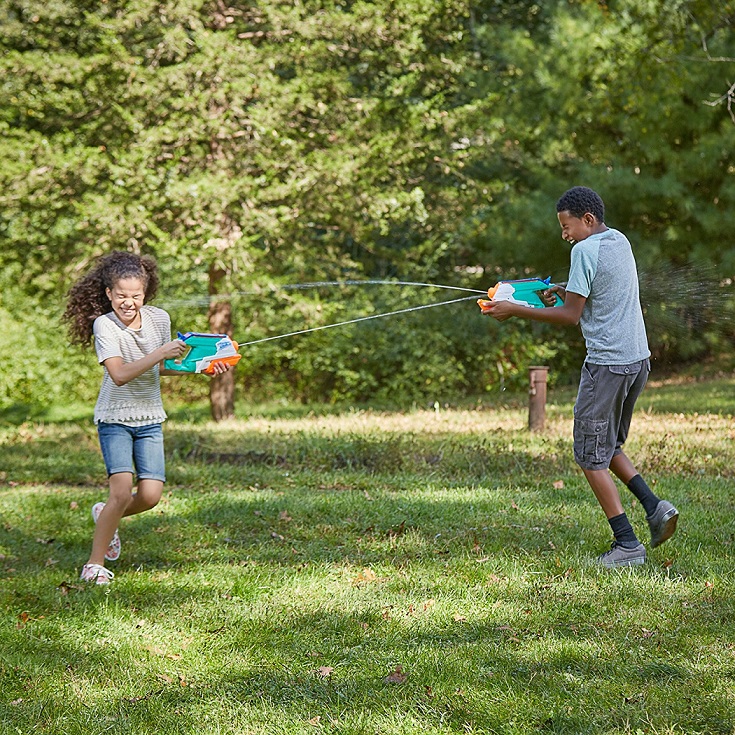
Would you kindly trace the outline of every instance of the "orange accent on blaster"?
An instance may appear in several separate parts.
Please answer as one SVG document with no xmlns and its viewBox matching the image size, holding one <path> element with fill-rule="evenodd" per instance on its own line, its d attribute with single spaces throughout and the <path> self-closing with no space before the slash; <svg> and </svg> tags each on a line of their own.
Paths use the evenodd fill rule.
<svg viewBox="0 0 735 735">
<path fill-rule="evenodd" d="M 203 373 L 209 375 L 213 375 L 214 371 L 212 366 L 216 363 L 220 363 L 234 366 L 238 363 L 242 356 L 239 354 L 212 360 L 206 368 L 202 370 Z M 235 350 L 238 350 L 238 343 L 233 341 L 232 343 Z"/>
</svg>

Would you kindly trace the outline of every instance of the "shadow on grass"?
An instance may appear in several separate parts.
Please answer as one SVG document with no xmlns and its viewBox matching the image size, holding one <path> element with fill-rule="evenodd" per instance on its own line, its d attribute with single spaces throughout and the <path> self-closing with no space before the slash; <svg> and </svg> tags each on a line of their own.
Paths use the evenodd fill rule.
<svg viewBox="0 0 735 735">
<path fill-rule="evenodd" d="M 436 727 L 438 732 L 496 732 L 514 722 L 515 731 L 580 732 L 626 732 L 646 724 L 672 722 L 692 732 L 730 733 L 735 723 L 727 690 L 714 685 L 725 672 L 669 662 L 668 653 L 649 641 L 633 659 L 617 649 L 613 634 L 600 636 L 599 619 L 581 631 L 575 613 L 550 630 L 541 617 L 532 616 L 524 626 L 510 625 L 487 604 L 487 613 L 475 615 L 470 621 L 436 620 L 419 628 L 396 619 L 386 619 L 376 607 L 345 613 L 330 609 L 289 616 L 286 629 L 280 616 L 251 615 L 243 607 L 198 641 L 209 649 L 170 657 L 108 645 L 103 638 L 67 647 L 34 635 L 32 623 L 0 644 L 5 696 L 0 708 L 2 719 L 26 732 L 41 726 L 43 731 L 99 713 L 86 732 L 113 731 L 124 724 L 126 732 L 143 732 L 154 723 L 161 732 L 201 733 L 203 712 L 216 732 L 241 732 L 256 724 L 259 731 L 294 732 L 320 724 L 346 727 L 349 733 L 388 731 L 399 722 L 418 731 Z M 139 609 L 140 600 L 115 592 L 120 609 L 108 609 L 104 594 L 71 602 L 65 613 L 69 626 L 76 616 L 95 619 L 118 614 L 130 626 L 129 608 Z M 121 682 L 105 697 L 104 716 L 85 682 Z M 37 671 L 58 679 L 59 685 L 35 698 L 29 691 Z M 161 591 L 158 606 L 175 611 L 178 600 Z M 206 591 L 199 592 L 199 602 L 206 602 Z"/>
</svg>

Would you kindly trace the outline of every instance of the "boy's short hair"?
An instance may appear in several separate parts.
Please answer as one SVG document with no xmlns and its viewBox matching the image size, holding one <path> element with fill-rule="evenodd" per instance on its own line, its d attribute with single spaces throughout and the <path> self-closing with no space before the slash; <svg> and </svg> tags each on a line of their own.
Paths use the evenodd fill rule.
<svg viewBox="0 0 735 735">
<path fill-rule="evenodd" d="M 567 211 L 574 217 L 581 218 L 588 212 L 594 215 L 599 222 L 603 223 L 605 207 L 602 198 L 593 190 L 587 187 L 579 186 L 575 186 L 564 193 L 557 202 L 556 209 L 557 213 Z"/>
</svg>

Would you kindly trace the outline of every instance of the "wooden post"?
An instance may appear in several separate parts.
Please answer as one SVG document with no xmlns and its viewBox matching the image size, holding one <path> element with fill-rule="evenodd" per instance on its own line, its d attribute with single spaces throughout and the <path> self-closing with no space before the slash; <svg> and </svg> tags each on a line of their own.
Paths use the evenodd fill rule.
<svg viewBox="0 0 735 735">
<path fill-rule="evenodd" d="M 549 368 L 545 366 L 529 366 L 529 429 L 532 431 L 543 431 L 545 424 L 546 390 L 547 378 Z"/>
</svg>

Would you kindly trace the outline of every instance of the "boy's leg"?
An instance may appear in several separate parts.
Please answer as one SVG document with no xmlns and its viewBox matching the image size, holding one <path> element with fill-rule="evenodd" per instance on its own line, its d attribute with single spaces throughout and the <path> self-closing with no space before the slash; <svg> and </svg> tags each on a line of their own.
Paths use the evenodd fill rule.
<svg viewBox="0 0 735 735">
<path fill-rule="evenodd" d="M 642 505 L 647 515 L 652 515 L 661 500 L 653 492 L 624 453 L 621 450 L 620 453 L 615 455 L 611 461 L 610 465 L 610 469 L 629 489 Z"/>
<path fill-rule="evenodd" d="M 651 547 L 655 548 L 667 540 L 675 533 L 678 521 L 679 512 L 673 504 L 667 500 L 663 500 L 656 496 L 626 456 L 621 452 L 615 456 L 611 462 L 610 468 L 621 481 L 625 483 L 644 508 L 651 537 Z"/>
<path fill-rule="evenodd" d="M 618 423 L 618 430 L 615 451 L 610 464 L 610 469 L 628 488 L 643 506 L 651 536 L 651 547 L 655 548 L 673 535 L 676 529 L 679 513 L 673 504 L 656 496 L 629 459 L 621 449 L 627 438 L 635 404 L 647 381 L 649 367 L 647 361 L 631 386 L 624 400 Z"/>
<path fill-rule="evenodd" d="M 618 490 L 608 471 L 606 470 L 589 470 L 583 468 L 583 472 L 587 480 L 606 516 L 609 519 L 618 515 L 624 512 Z"/>
<path fill-rule="evenodd" d="M 583 469 L 584 474 L 607 518 L 614 536 L 616 543 L 627 549 L 636 549 L 640 544 L 628 519 L 623 509 L 617 486 L 607 470 L 591 470 Z"/>
<path fill-rule="evenodd" d="M 611 549 L 597 558 L 598 563 L 606 567 L 630 566 L 645 563 L 646 549 L 640 544 L 624 511 L 616 485 L 609 471 L 610 463 L 615 449 L 623 403 L 632 383 L 636 377 L 634 370 L 622 366 L 618 368 L 585 363 L 582 369 L 580 384 L 574 411 L 574 458 L 582 470 L 608 520 L 615 540 Z"/>
</svg>

